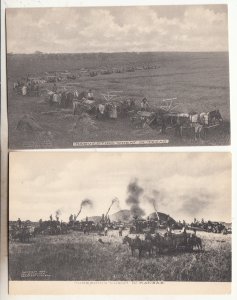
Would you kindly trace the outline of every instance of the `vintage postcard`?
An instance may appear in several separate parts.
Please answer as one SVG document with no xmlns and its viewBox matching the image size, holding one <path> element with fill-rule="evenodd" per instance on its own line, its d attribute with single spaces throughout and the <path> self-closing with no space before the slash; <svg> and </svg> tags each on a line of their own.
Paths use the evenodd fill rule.
<svg viewBox="0 0 237 300">
<path fill-rule="evenodd" d="M 6 8 L 6 31 L 7 53 L 9 145 L 11 149 L 63 148 L 141 146 L 195 146 L 230 145 L 229 69 L 228 40 L 228 16 L 227 5 L 162 5 L 156 6 L 79 7 L 69 8 Z"/>
<path fill-rule="evenodd" d="M 230 292 L 232 277 L 231 270 L 232 262 L 231 173 L 231 155 L 226 153 L 86 153 L 12 152 L 10 156 L 9 186 L 9 286 L 11 294 L 56 294 L 60 293 L 93 294 L 225 294 Z"/>
</svg>

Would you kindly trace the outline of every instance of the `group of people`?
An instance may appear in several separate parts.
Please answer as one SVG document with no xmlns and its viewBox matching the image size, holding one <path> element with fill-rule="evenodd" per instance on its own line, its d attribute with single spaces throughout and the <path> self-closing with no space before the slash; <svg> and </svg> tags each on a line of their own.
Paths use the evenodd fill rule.
<svg viewBox="0 0 237 300">
<path fill-rule="evenodd" d="M 13 83 L 13 89 L 17 92 L 21 94 L 23 96 L 32 95 L 32 92 L 37 98 L 39 95 L 40 87 L 39 83 L 34 80 L 28 78 L 25 80 L 17 80 L 17 81 Z"/>
<path fill-rule="evenodd" d="M 135 100 L 133 99 L 127 98 L 129 99 L 126 99 L 121 102 L 112 102 L 102 103 L 98 105 L 98 109 L 97 116 L 98 119 L 111 119 L 115 120 L 119 117 L 126 117 L 129 113 L 130 112 L 135 110 L 136 106 Z"/>
</svg>

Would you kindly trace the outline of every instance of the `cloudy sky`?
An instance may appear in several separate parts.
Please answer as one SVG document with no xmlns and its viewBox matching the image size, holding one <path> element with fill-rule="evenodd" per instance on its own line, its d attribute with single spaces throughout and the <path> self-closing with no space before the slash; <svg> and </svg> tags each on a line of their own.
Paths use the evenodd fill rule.
<svg viewBox="0 0 237 300">
<path fill-rule="evenodd" d="M 229 153 L 191 153 L 187 154 L 181 153 L 72 153 L 20 153 L 10 153 L 10 201 L 9 206 L 10 220 L 15 220 L 19 217 L 23 220 L 29 219 L 33 220 L 48 219 L 50 214 L 55 215 L 56 210 L 61 209 L 61 218 L 66 221 L 71 213 L 76 214 L 83 199 L 88 198 L 94 202 L 94 208 L 87 208 L 82 211 L 81 217 L 104 214 L 115 196 L 119 198 L 119 207 L 112 207 L 111 214 L 121 209 L 130 209 L 126 202 L 128 184 L 137 177 L 137 183 L 143 190 L 140 207 L 148 214 L 154 211 L 148 199 L 155 196 L 158 210 L 171 215 L 177 220 L 191 220 L 195 217 L 221 221 L 231 221 L 231 158 Z"/>
<path fill-rule="evenodd" d="M 31 53 L 35 51 L 54 53 L 99 52 L 148 51 L 228 51 L 227 5 L 194 5 L 184 6 L 178 6 L 114 7 L 80 8 L 15 8 L 7 9 L 7 44 L 8 52 L 19 53 Z"/>
</svg>

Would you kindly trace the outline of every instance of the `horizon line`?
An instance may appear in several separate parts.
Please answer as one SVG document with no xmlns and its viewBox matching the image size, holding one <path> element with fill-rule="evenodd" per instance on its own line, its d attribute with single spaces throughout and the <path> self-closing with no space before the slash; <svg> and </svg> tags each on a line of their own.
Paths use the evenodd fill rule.
<svg viewBox="0 0 237 300">
<path fill-rule="evenodd" d="M 121 51 L 105 52 L 101 51 L 89 52 L 44 52 L 36 50 L 35 52 L 26 53 L 20 52 L 21 53 L 11 52 L 6 52 L 7 55 L 36 55 L 55 54 L 109 54 L 128 53 L 152 53 L 229 53 L 229 50 L 225 50 L 215 51 L 211 50 L 203 51 L 171 51 L 173 50 L 162 51 L 156 50 L 158 51 Z"/>
</svg>

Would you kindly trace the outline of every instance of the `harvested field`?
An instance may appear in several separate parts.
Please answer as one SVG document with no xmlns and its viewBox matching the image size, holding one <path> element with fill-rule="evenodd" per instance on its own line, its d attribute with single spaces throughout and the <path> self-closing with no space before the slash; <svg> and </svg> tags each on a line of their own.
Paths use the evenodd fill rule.
<svg viewBox="0 0 237 300">
<path fill-rule="evenodd" d="M 175 137 L 173 129 L 164 134 L 154 129 L 142 130 L 134 128 L 128 118 L 113 120 L 96 120 L 96 129 L 84 134 L 79 130 L 71 130 L 76 119 L 72 114 L 72 108 L 67 116 L 59 107 L 59 114 L 41 114 L 51 110 L 48 103 L 43 102 L 41 98 L 28 96 L 24 97 L 16 94 L 12 89 L 13 81 L 28 74 L 40 74 L 49 70 L 56 71 L 65 68 L 75 72 L 80 68 L 86 67 L 90 70 L 100 67 L 97 54 L 88 54 L 82 59 L 83 55 L 68 55 L 68 59 L 62 62 L 59 55 L 38 56 L 34 55 L 14 55 L 8 57 L 9 90 L 8 97 L 9 148 L 72 148 L 74 142 L 123 141 L 169 139 L 168 146 L 219 145 L 228 145 L 230 141 L 229 79 L 228 62 L 228 53 L 222 53 L 147 53 L 133 54 L 131 63 L 138 68 L 133 72 L 129 72 L 106 74 L 100 74 L 94 77 L 82 76 L 73 80 L 68 80 L 62 85 L 75 87 L 80 91 L 93 90 L 95 99 L 99 100 L 103 98 L 101 94 L 110 91 L 122 91 L 121 98 L 134 98 L 138 107 L 143 97 L 147 97 L 152 109 L 156 109 L 164 98 L 170 98 L 177 97 L 177 110 L 184 112 L 190 112 L 194 111 L 201 112 L 219 109 L 224 120 L 221 127 L 210 129 L 207 139 L 195 141 L 187 132 L 182 139 Z M 34 132 L 28 133 L 20 132 L 16 129 L 18 121 L 26 114 L 32 114 L 34 118 L 43 129 L 43 133 Z M 127 65 L 132 53 L 115 53 L 106 54 L 103 63 L 112 67 L 110 68 Z M 139 66 L 146 64 L 147 60 L 158 68 L 152 69 L 139 69 Z M 78 66 L 72 70 L 73 61 Z M 52 88 L 52 84 L 47 84 L 47 88 Z M 64 65 L 67 60 L 67 66 Z"/>
<path fill-rule="evenodd" d="M 9 251 L 10 258 L 9 263 L 9 274 L 11 280 L 72 280 L 139 281 L 198 281 L 227 282 L 231 281 L 231 235 L 226 235 L 201 232 L 196 234 L 203 239 L 204 251 L 182 252 L 166 254 L 161 254 L 156 257 L 151 257 L 145 256 L 140 259 L 137 257 L 132 257 L 128 246 L 122 243 L 122 237 L 118 237 L 118 231 L 110 231 L 108 237 L 99 237 L 97 234 L 91 234 L 87 237 L 80 232 L 71 232 L 65 235 L 51 236 L 38 236 L 32 239 L 31 243 L 25 244 L 17 242 L 10 242 Z M 31 271 L 39 274 L 28 277 L 23 276 Z M 101 238 L 104 244 L 97 242 Z M 48 275 L 40 277 L 39 273 Z"/>
</svg>

